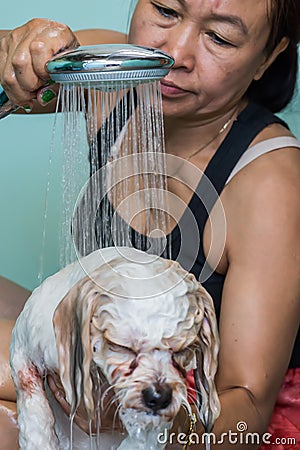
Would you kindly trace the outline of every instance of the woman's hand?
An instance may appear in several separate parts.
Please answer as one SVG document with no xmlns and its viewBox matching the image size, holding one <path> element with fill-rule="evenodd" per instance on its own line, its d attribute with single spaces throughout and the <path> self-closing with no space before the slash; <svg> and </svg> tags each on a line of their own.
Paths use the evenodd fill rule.
<svg viewBox="0 0 300 450">
<path fill-rule="evenodd" d="M 79 44 L 74 34 L 66 25 L 45 19 L 34 19 L 21 26 L 3 35 L 0 41 L 0 82 L 7 95 L 13 103 L 22 106 L 33 107 L 33 99 L 37 98 L 43 104 L 39 90 L 43 86 L 48 82 L 50 78 L 45 68 L 45 63 L 56 54 L 63 50 L 71 48 L 76 48 Z"/>
<path fill-rule="evenodd" d="M 110 388 L 105 395 L 103 401 L 103 412 L 101 414 L 101 431 L 106 431 L 110 432 L 117 429 L 120 429 L 121 425 L 115 410 L 116 405 L 113 402 L 113 392 Z M 47 377 L 48 386 L 55 398 L 66 415 L 69 417 L 71 409 L 65 397 L 65 393 L 59 377 L 57 374 L 52 374 Z M 81 404 L 77 410 L 73 421 L 85 432 L 88 434 L 90 433 L 90 424 L 84 405 Z M 92 434 L 97 432 L 97 424 L 96 413 L 92 420 L 91 427 Z M 102 392 L 105 392 L 109 386 L 107 383 L 102 386 Z"/>
</svg>

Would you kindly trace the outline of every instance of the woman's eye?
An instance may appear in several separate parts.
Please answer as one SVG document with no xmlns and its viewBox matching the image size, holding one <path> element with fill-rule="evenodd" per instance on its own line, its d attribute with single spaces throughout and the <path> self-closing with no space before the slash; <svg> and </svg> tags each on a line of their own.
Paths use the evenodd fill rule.
<svg viewBox="0 0 300 450">
<path fill-rule="evenodd" d="M 169 8 L 161 6 L 161 5 L 154 3 L 153 4 L 153 5 L 159 13 L 161 15 L 167 18 L 174 18 L 178 17 L 178 16 L 177 12 Z"/>
<path fill-rule="evenodd" d="M 214 32 L 207 32 L 207 34 L 213 42 L 220 46 L 229 47 L 236 47 L 232 43 L 227 41 L 219 36 Z"/>
</svg>

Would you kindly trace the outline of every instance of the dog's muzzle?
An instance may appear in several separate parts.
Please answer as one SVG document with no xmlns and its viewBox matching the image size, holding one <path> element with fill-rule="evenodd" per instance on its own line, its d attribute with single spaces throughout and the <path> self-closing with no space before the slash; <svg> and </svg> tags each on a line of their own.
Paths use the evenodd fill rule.
<svg viewBox="0 0 300 450">
<path fill-rule="evenodd" d="M 152 386 L 147 388 L 142 391 L 143 401 L 146 407 L 150 408 L 156 414 L 159 410 L 167 408 L 170 404 L 172 400 L 172 389 L 169 384 L 165 383 L 156 383 Z"/>
</svg>

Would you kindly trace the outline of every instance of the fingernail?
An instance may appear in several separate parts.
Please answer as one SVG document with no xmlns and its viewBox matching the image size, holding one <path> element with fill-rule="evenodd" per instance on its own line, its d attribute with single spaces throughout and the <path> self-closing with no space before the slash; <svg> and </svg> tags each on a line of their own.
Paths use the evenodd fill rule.
<svg viewBox="0 0 300 450">
<path fill-rule="evenodd" d="M 31 113 L 32 109 L 30 106 L 26 105 L 27 106 L 23 106 L 23 108 L 26 113 Z"/>
<path fill-rule="evenodd" d="M 54 80 L 50 79 L 46 82 L 45 81 L 44 88 L 45 88 L 51 85 L 57 84 L 56 83 Z"/>
<path fill-rule="evenodd" d="M 56 93 L 52 90 L 51 89 L 47 89 L 42 93 L 41 98 L 42 102 L 46 104 L 48 103 L 56 97 Z"/>
</svg>

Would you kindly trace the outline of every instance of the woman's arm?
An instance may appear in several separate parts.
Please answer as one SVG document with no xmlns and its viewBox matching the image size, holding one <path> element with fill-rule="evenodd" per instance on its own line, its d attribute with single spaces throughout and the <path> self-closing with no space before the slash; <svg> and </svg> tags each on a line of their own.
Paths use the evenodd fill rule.
<svg viewBox="0 0 300 450">
<path fill-rule="evenodd" d="M 0 319 L 16 320 L 22 309 L 31 292 L 27 289 L 5 278 L 0 276 Z"/>
<path fill-rule="evenodd" d="M 127 35 L 121 32 L 116 31 L 112 30 L 102 29 L 85 29 L 79 30 L 74 32 L 80 45 L 93 45 L 111 43 L 127 43 Z M 0 39 L 4 37 L 14 30 L 0 30 Z"/>
<path fill-rule="evenodd" d="M 9 361 L 9 349 L 12 329 L 15 322 L 12 320 L 0 319 L 0 340 L 1 344 L 0 349 L 0 431 L 1 441 L 0 448 L 4 450 L 16 450 L 19 448 L 18 443 L 17 408 L 16 403 L 16 396 L 11 376 Z"/>
<path fill-rule="evenodd" d="M 9 360 L 9 352 L 12 330 L 16 320 L 30 294 L 30 291 L 20 286 L 5 278 L 0 277 L 0 343 L 1 341 L 0 350 L 0 401 L 3 400 L 10 402 L 16 402 L 16 396 L 11 376 Z"/>
<path fill-rule="evenodd" d="M 18 439 L 18 431 L 16 406 L 16 402 L 9 402 L 0 400 L 0 431 L 1 441 L 0 448 L 3 450 L 19 450 Z"/>
<path fill-rule="evenodd" d="M 0 433 L 1 439 L 0 448 L 4 450 L 16 450 L 19 448 L 18 443 L 18 436 L 16 396 L 11 376 L 9 361 L 9 348 L 11 339 L 11 335 L 15 320 L 22 309 L 26 300 L 31 292 L 0 276 L 0 366 Z"/>
<path fill-rule="evenodd" d="M 10 402 L 16 402 L 16 396 L 14 387 L 13 382 L 11 378 L 11 373 L 9 359 L 9 351 L 12 331 L 15 321 L 12 320 L 0 319 L 0 333 L 1 337 L 0 358 L 0 377 L 1 381 L 0 386 L 0 399 Z"/>
<path fill-rule="evenodd" d="M 75 31 L 76 38 L 81 45 L 93 45 L 102 44 L 127 43 L 127 35 L 123 33 L 117 31 L 102 29 L 85 29 L 83 30 Z"/>
<path fill-rule="evenodd" d="M 12 30 L 0 30 L 0 40 L 2 38 Z"/>
<path fill-rule="evenodd" d="M 225 207 L 228 228 L 226 249 L 229 267 L 226 277 L 223 294 L 220 321 L 220 350 L 217 382 L 222 408 L 221 415 L 215 426 L 214 432 L 220 437 L 222 433 L 237 432 L 237 424 L 242 421 L 246 423 L 248 428 L 247 432 L 265 433 L 281 383 L 287 369 L 299 325 L 300 309 L 299 263 L 300 247 L 299 171 L 300 165 L 300 154 L 298 149 L 282 149 L 264 156 L 251 164 L 232 180 L 224 192 L 223 203 Z M 257 449 L 257 445 L 226 445 L 226 440 L 220 449 Z"/>
<path fill-rule="evenodd" d="M 46 106 L 43 100 L 43 94 L 45 89 L 49 89 L 53 90 L 53 86 L 43 88 L 50 80 L 49 74 L 46 72 L 45 65 L 55 54 L 62 50 L 75 48 L 80 45 L 91 45 L 105 43 L 123 43 L 127 41 L 126 35 L 122 33 L 106 30 L 82 30 L 75 33 L 67 26 L 63 24 L 45 19 L 34 19 L 21 26 L 13 30 L 4 30 L 0 31 L 0 82 L 11 101 L 15 104 L 32 108 L 32 112 L 53 112 L 55 109 L 55 101 Z M 34 101 L 37 97 L 38 102 Z"/>
</svg>

